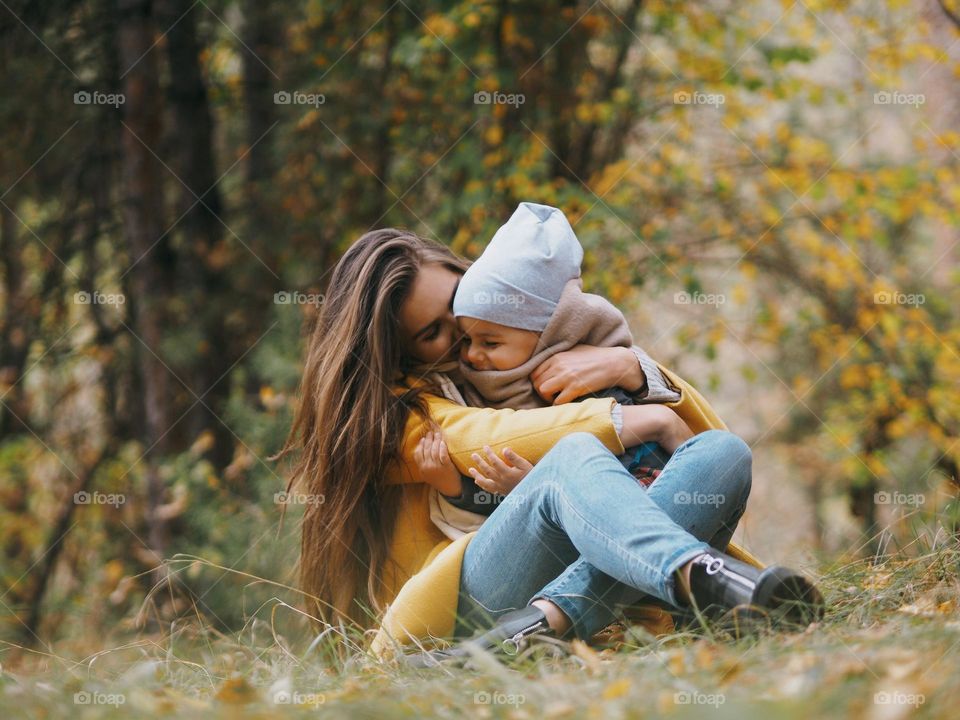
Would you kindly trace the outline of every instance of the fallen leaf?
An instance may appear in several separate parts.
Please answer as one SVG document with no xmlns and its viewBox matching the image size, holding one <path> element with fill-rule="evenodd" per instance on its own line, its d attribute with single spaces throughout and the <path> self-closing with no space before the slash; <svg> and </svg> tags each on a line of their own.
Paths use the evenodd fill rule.
<svg viewBox="0 0 960 720">
<path fill-rule="evenodd" d="M 607 685 L 602 692 L 602 697 L 606 700 L 613 700 L 627 695 L 632 686 L 632 681 L 628 678 L 622 678 Z"/>
<path fill-rule="evenodd" d="M 247 681 L 243 676 L 236 676 L 225 681 L 215 695 L 216 699 L 222 702 L 230 704 L 248 704 L 258 699 L 257 692 Z"/>
</svg>

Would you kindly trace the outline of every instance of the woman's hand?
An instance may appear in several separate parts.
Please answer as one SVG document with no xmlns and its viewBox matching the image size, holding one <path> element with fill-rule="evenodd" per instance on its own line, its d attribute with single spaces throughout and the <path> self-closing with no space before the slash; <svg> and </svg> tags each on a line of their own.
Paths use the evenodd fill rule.
<svg viewBox="0 0 960 720">
<path fill-rule="evenodd" d="M 618 386 L 633 393 L 644 387 L 647 378 L 631 348 L 617 347 L 598 347 L 586 345 L 579 345 L 571 349 L 554 355 L 539 365 L 531 374 L 530 378 L 538 394 L 545 400 L 555 405 L 567 403 L 587 394 Z"/>
<path fill-rule="evenodd" d="M 477 467 L 470 467 L 469 472 L 481 489 L 491 493 L 506 495 L 515 488 L 534 466 L 509 448 L 504 448 L 504 455 L 509 464 L 496 455 L 488 445 L 483 447 L 488 459 L 483 458 L 477 453 L 472 453 L 472 459 L 477 463 Z"/>
</svg>

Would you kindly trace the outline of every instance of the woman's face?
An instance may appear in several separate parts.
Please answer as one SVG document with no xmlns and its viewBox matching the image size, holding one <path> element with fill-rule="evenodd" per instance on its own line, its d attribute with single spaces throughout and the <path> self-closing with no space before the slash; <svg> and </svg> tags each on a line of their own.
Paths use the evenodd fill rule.
<svg viewBox="0 0 960 720">
<path fill-rule="evenodd" d="M 414 282 L 409 295 L 400 308 L 400 322 L 406 354 L 423 363 L 436 364 L 457 359 L 462 336 L 452 312 L 453 298 L 461 276 L 443 265 L 427 264 L 422 266 Z"/>
</svg>

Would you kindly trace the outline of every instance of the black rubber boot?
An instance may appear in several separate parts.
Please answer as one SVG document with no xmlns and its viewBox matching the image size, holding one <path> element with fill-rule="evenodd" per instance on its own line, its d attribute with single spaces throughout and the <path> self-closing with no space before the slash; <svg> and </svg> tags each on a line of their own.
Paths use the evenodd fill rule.
<svg viewBox="0 0 960 720">
<path fill-rule="evenodd" d="M 472 651 L 480 650 L 514 656 L 526 645 L 529 637 L 535 635 L 553 634 L 543 612 L 535 606 L 531 605 L 524 608 L 507 613 L 499 618 L 492 628 L 447 650 L 430 651 L 404 656 L 407 666 L 420 668 L 433 667 L 443 664 L 467 661 L 472 655 Z"/>
<path fill-rule="evenodd" d="M 714 550 L 695 559 L 690 572 L 691 593 L 698 608 L 710 615 L 747 606 L 775 622 L 804 626 L 823 617 L 825 607 L 821 593 L 810 580 L 796 572 L 781 566 L 773 566 L 761 570 L 719 551 Z"/>
</svg>

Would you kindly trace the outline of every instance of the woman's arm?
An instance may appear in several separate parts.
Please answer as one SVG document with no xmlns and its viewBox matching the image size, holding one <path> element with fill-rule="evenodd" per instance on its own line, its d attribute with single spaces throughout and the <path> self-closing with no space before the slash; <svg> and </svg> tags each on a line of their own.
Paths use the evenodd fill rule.
<svg viewBox="0 0 960 720">
<path fill-rule="evenodd" d="M 590 393 L 599 392 L 614 387 L 621 387 L 635 397 L 635 402 L 653 403 L 676 402 L 681 399 L 680 393 L 671 388 L 655 362 L 640 347 L 600 347 L 579 345 L 569 350 L 558 353 L 545 361 L 531 373 L 531 381 L 540 396 L 555 405 L 567 403 Z"/>
<path fill-rule="evenodd" d="M 636 357 L 646 380 L 646 386 L 640 391 L 633 394 L 634 402 L 638 404 L 663 403 L 676 403 L 682 399 L 681 391 L 672 385 L 657 363 L 639 346 L 635 345 L 631 349 Z"/>
<path fill-rule="evenodd" d="M 539 396 L 555 405 L 565 404 L 585 395 L 619 385 L 631 393 L 641 391 L 646 385 L 646 377 L 631 349 L 623 347 L 600 347 L 580 345 L 552 356 L 538 366 L 529 376 Z"/>
<path fill-rule="evenodd" d="M 519 410 L 465 407 L 435 396 L 425 396 L 431 417 L 442 430 L 449 455 L 460 472 L 467 474 L 475 464 L 471 453 L 483 453 L 484 446 L 489 446 L 500 456 L 507 445 L 519 456 L 535 464 L 564 436 L 576 432 L 592 433 L 609 449 L 616 454 L 623 453 L 623 447 L 611 417 L 613 400 L 598 398 L 575 403 L 537 409 Z M 420 439 L 431 429 L 428 423 L 416 413 L 410 413 L 399 454 L 398 473 L 392 480 L 396 482 L 423 482 L 415 463 L 415 452 Z"/>
</svg>

